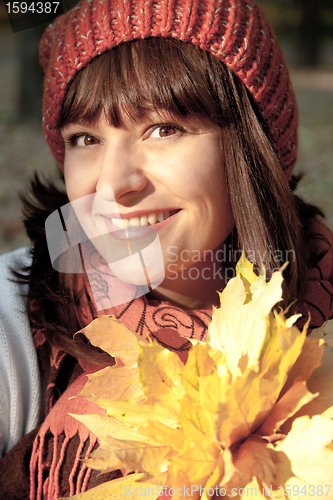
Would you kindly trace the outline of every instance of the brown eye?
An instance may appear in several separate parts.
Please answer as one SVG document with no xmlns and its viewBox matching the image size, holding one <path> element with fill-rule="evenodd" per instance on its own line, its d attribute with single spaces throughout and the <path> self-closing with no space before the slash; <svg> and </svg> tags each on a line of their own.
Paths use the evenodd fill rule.
<svg viewBox="0 0 333 500">
<path fill-rule="evenodd" d="M 164 125 L 160 125 L 155 127 L 152 132 L 150 136 L 152 138 L 160 138 L 169 137 L 174 135 L 178 132 L 180 132 L 183 130 L 181 128 L 171 124 L 169 124 Z"/>
<path fill-rule="evenodd" d="M 97 144 L 100 142 L 97 138 L 91 135 L 83 135 L 76 137 L 75 142 L 76 145 L 81 146 L 89 146 Z"/>
<path fill-rule="evenodd" d="M 173 135 L 176 133 L 176 128 L 171 126 L 164 126 L 159 128 L 159 133 L 160 137 L 165 137 Z"/>
<path fill-rule="evenodd" d="M 84 139 L 84 143 L 86 146 L 93 145 L 99 142 L 96 138 L 90 135 L 85 135 L 83 139 Z"/>
</svg>

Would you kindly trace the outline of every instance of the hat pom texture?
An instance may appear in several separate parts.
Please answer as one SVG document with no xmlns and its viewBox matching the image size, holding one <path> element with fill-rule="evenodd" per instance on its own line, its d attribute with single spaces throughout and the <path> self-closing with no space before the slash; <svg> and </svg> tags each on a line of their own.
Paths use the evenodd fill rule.
<svg viewBox="0 0 333 500">
<path fill-rule="evenodd" d="M 259 8 L 249 0 L 84 0 L 74 8 L 54 21 L 46 30 L 40 44 L 40 60 L 45 72 L 43 111 L 43 125 L 46 139 L 56 160 L 62 165 L 64 161 L 64 146 L 60 131 L 56 129 L 63 101 L 69 86 L 78 71 L 100 54 L 122 43 L 146 37 L 167 37 L 189 42 L 213 54 L 226 64 L 243 82 L 251 93 L 261 112 L 274 148 L 288 179 L 296 161 L 297 145 L 297 107 L 283 55 L 270 25 Z"/>
</svg>

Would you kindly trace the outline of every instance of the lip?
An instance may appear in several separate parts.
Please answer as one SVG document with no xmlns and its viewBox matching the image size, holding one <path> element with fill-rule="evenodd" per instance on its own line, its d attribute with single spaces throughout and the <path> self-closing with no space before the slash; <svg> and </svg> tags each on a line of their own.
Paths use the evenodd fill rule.
<svg viewBox="0 0 333 500">
<path fill-rule="evenodd" d="M 150 235 L 161 230 L 167 226 L 174 221 L 177 216 L 182 210 L 178 208 L 178 211 L 163 221 L 155 224 L 144 227 L 138 226 L 137 227 L 129 226 L 125 229 L 120 229 L 116 227 L 111 223 L 111 217 L 104 215 L 106 226 L 109 232 L 116 239 L 122 240 L 129 239 L 133 239 L 142 238 Z M 136 212 L 137 214 L 144 215 L 152 213 L 159 213 L 150 211 L 148 212 Z M 126 213 L 127 217 L 121 216 L 119 217 L 123 218 L 130 218 Z M 132 218 L 139 215 L 130 215 Z"/>
<path fill-rule="evenodd" d="M 172 208 L 159 208 L 157 209 L 153 209 L 142 211 L 143 210 L 127 213 L 128 214 L 112 213 L 102 213 L 98 215 L 100 215 L 107 218 L 111 218 L 130 219 L 136 217 L 140 217 L 145 215 L 147 216 L 151 214 L 156 213 L 154 214 L 164 213 L 168 211 L 171 213 L 172 212 L 177 212 L 168 218 L 170 218 L 181 210 L 182 209 L 176 208 L 178 209 Z"/>
</svg>

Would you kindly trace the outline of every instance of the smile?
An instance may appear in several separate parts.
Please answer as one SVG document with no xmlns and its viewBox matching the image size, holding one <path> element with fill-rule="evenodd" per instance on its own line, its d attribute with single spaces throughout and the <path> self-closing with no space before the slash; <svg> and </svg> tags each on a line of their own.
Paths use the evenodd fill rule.
<svg viewBox="0 0 333 500">
<path fill-rule="evenodd" d="M 139 217 L 137 216 L 129 219 L 121 218 L 111 218 L 112 224 L 119 229 L 122 229 L 128 227 L 143 227 L 152 226 L 164 221 L 179 211 L 177 210 L 172 210 L 170 211 L 168 210 L 164 212 L 160 211 L 161 212 L 153 212 L 149 214 L 145 214 Z"/>
</svg>

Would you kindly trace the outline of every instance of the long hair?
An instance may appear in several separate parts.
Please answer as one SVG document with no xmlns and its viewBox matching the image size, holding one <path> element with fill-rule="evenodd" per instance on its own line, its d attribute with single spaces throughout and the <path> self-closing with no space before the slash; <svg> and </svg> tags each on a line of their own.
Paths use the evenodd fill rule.
<svg viewBox="0 0 333 500">
<path fill-rule="evenodd" d="M 58 124 L 59 128 L 79 120 L 91 124 L 96 122 L 102 110 L 111 126 L 122 126 L 122 115 L 134 120 L 153 110 L 166 112 L 172 116 L 187 117 L 193 114 L 208 118 L 221 129 L 221 141 L 224 157 L 225 175 L 235 223 L 232 239 L 234 250 L 244 249 L 255 268 L 260 269 L 261 262 L 265 265 L 268 275 L 292 256 L 284 275 L 284 307 L 306 293 L 306 269 L 310 264 L 311 248 L 307 245 L 304 225 L 309 226 L 308 221 L 317 212 L 315 208 L 308 209 L 292 194 L 256 105 L 244 85 L 224 64 L 211 54 L 191 44 L 172 39 L 149 38 L 122 44 L 95 59 L 76 75 L 67 92 Z M 72 336 L 80 327 L 77 310 L 80 302 L 74 276 L 59 274 L 52 270 L 48 257 L 43 226 L 46 218 L 53 210 L 68 202 L 67 196 L 52 184 L 46 186 L 36 177 L 31 188 L 37 203 L 26 199 L 25 206 L 27 231 L 35 246 L 33 264 L 29 272 L 30 295 L 35 305 L 32 319 L 36 325 L 44 328 L 50 342 L 60 346 L 72 354 L 90 356 L 85 345 L 73 343 Z"/>
</svg>

